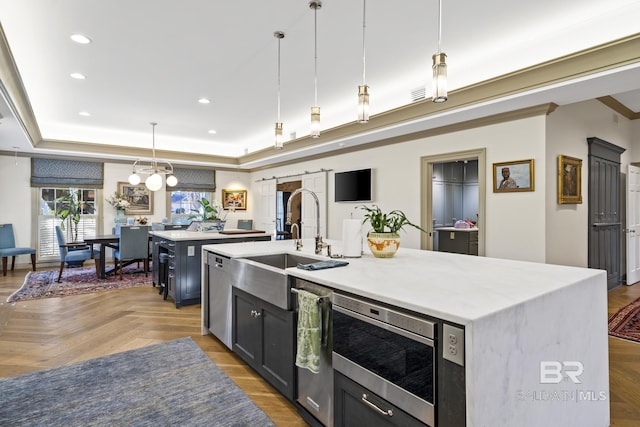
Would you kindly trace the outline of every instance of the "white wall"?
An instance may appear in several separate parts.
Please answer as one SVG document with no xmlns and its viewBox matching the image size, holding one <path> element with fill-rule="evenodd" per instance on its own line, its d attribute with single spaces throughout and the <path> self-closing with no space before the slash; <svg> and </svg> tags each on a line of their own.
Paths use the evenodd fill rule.
<svg viewBox="0 0 640 427">
<path fill-rule="evenodd" d="M 547 256 L 546 262 L 550 263 L 584 267 L 588 266 L 588 137 L 596 137 L 626 149 L 621 158 L 621 171 L 625 177 L 629 162 L 638 161 L 640 153 L 636 147 L 636 156 L 632 157 L 633 150 L 632 122 L 614 112 L 599 101 L 594 100 L 560 107 L 547 118 L 547 161 L 549 166 L 547 170 L 546 202 L 547 208 L 546 244 Z M 582 159 L 582 204 L 557 204 L 557 158 L 560 154 Z"/>
<path fill-rule="evenodd" d="M 252 181 L 260 179 L 318 170 L 322 168 L 330 169 L 328 183 L 328 239 L 342 239 L 342 220 L 351 217 L 362 218 L 362 212 L 353 208 L 359 203 L 334 203 L 334 172 L 367 168 L 373 168 L 373 204 L 377 204 L 384 210 L 398 209 L 403 211 L 412 222 L 419 223 L 421 215 L 420 188 L 420 157 L 486 147 L 487 156 L 485 168 L 490 183 L 492 163 L 533 158 L 535 162 L 536 191 L 517 193 L 493 193 L 491 185 L 487 189 L 487 216 L 486 221 L 487 233 L 486 252 L 487 256 L 538 261 L 545 261 L 544 229 L 545 225 L 544 210 L 545 166 L 544 146 L 545 128 L 545 117 L 536 117 L 443 135 L 300 163 L 294 165 L 261 170 L 252 174 Z M 402 236 L 402 247 L 420 248 L 420 232 L 408 226 Z M 259 185 L 253 181 L 252 193 L 259 194 Z"/>
<path fill-rule="evenodd" d="M 0 156 L 0 224 L 12 223 L 17 247 L 33 247 L 31 230 L 32 224 L 31 194 L 30 181 L 31 166 L 30 158 L 17 157 L 17 166 L 15 156 Z M 30 255 L 21 255 L 16 258 L 16 266 L 24 267 L 30 264 Z"/>
</svg>

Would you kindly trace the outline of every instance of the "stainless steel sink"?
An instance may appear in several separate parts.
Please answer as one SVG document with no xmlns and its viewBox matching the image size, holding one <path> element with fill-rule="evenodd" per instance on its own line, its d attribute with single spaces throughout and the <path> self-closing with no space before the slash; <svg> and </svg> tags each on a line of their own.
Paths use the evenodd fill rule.
<svg viewBox="0 0 640 427">
<path fill-rule="evenodd" d="M 312 263 L 323 259 L 298 254 L 284 253 L 273 254 L 233 259 L 233 286 L 241 289 L 280 308 L 287 310 L 291 309 L 291 285 L 290 280 L 286 273 L 285 269 L 301 264 Z"/>
</svg>

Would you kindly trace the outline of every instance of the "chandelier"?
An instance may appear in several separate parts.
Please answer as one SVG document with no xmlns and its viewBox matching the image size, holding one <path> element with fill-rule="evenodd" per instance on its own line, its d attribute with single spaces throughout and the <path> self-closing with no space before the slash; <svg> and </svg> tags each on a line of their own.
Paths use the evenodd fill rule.
<svg viewBox="0 0 640 427">
<path fill-rule="evenodd" d="M 166 185 L 170 187 L 175 186 L 178 182 L 177 178 L 172 174 L 174 173 L 172 164 L 167 161 L 163 161 L 161 166 L 157 161 L 155 155 L 155 130 L 156 122 L 151 122 L 152 130 L 152 160 L 149 165 L 143 165 L 139 159 L 134 162 L 133 167 L 133 171 L 128 180 L 131 185 L 138 185 L 141 181 L 141 174 L 149 176 L 145 179 L 145 186 L 151 191 L 159 191 L 162 187 L 162 175 L 166 176 Z"/>
</svg>

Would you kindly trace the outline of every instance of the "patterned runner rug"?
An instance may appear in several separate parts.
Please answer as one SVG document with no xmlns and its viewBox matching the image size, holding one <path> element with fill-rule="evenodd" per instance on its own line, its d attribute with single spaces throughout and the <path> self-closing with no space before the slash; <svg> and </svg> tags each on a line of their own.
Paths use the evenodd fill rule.
<svg viewBox="0 0 640 427">
<path fill-rule="evenodd" d="M 151 272 L 145 277 L 142 265 L 139 269 L 135 263 L 126 267 L 122 282 L 118 276 L 109 275 L 103 280 L 97 278 L 94 266 L 90 267 L 64 268 L 61 283 L 57 283 L 59 269 L 30 272 L 26 275 L 23 285 L 7 299 L 7 302 L 14 302 L 32 299 L 56 297 L 90 293 L 98 291 L 151 285 L 152 281 Z"/>
<path fill-rule="evenodd" d="M 242 390 L 213 363 L 191 338 L 187 337 L 69 365 L 30 373 L 0 380 L 0 418 L 2 425 L 13 426 L 239 426 L 275 426 L 266 414 L 254 404 Z"/>
<path fill-rule="evenodd" d="M 610 318 L 608 323 L 609 335 L 640 343 L 640 297 L 634 301 L 621 309 Z"/>
</svg>

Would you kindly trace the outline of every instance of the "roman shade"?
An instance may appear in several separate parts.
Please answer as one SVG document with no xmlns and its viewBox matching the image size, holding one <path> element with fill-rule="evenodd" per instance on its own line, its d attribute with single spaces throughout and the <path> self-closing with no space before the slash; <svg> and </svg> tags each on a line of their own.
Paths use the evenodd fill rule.
<svg viewBox="0 0 640 427">
<path fill-rule="evenodd" d="M 174 168 L 174 174 L 178 180 L 177 186 L 171 187 L 167 187 L 167 191 L 187 191 L 210 192 L 215 192 L 216 187 L 215 180 L 215 169 L 202 169 L 180 168 Z"/>
<path fill-rule="evenodd" d="M 66 187 L 103 189 L 104 173 L 103 163 L 86 161 L 57 159 L 36 158 L 32 158 L 31 187 Z"/>
</svg>

